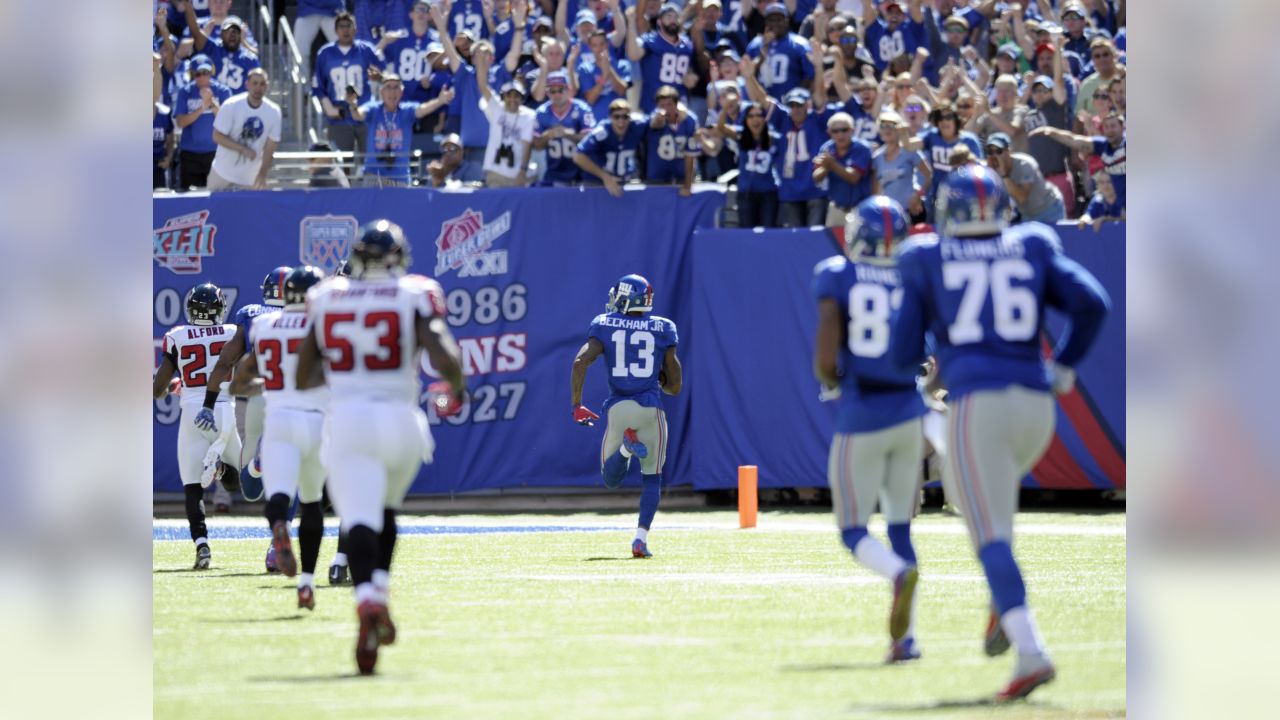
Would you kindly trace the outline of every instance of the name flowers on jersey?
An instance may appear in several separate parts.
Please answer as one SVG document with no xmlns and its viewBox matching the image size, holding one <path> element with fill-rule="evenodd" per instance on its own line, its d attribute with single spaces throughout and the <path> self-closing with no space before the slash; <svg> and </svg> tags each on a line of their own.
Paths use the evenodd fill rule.
<svg viewBox="0 0 1280 720">
<path fill-rule="evenodd" d="M 306 216 L 300 222 L 300 252 L 299 257 L 302 264 L 320 267 L 328 274 L 332 274 L 346 259 L 359 227 L 359 222 L 354 216 L 325 214 L 321 216 Z"/>
<path fill-rule="evenodd" d="M 467 208 L 462 215 L 444 222 L 436 242 L 438 252 L 434 275 L 438 278 L 451 270 L 457 270 L 459 277 L 485 276 L 507 273 L 507 250 L 489 252 L 495 240 L 509 231 L 511 227 L 511 211 L 505 212 L 489 223 L 485 223 L 483 213 Z"/>
<path fill-rule="evenodd" d="M 195 274 L 202 271 L 202 258 L 214 256 L 214 238 L 217 228 L 215 224 L 208 222 L 210 213 L 207 209 L 190 214 L 168 219 L 162 227 L 153 230 L 153 257 L 162 266 L 177 274 Z"/>
</svg>

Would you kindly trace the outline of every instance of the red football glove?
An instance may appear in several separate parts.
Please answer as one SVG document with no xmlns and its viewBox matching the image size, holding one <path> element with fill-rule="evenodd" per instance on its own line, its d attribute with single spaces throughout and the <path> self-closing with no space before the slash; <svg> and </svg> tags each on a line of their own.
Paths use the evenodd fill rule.
<svg viewBox="0 0 1280 720">
<path fill-rule="evenodd" d="M 453 416 L 459 412 L 463 404 L 463 397 L 462 393 L 455 395 L 449 383 L 438 381 L 429 385 L 428 392 L 433 396 L 431 401 L 434 405 L 438 416 L 442 418 Z"/>
<path fill-rule="evenodd" d="M 573 410 L 573 420 L 582 425 L 589 427 L 593 426 L 595 421 L 600 419 L 599 415 L 593 412 L 584 406 L 579 404 Z"/>
</svg>

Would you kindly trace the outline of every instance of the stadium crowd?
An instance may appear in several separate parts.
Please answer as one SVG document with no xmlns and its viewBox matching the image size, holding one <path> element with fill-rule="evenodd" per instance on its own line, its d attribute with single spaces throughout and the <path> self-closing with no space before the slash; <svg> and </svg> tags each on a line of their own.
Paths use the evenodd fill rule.
<svg viewBox="0 0 1280 720">
<path fill-rule="evenodd" d="M 617 196 L 625 184 L 674 185 L 687 195 L 695 181 L 734 185 L 740 226 L 842 225 L 846 213 L 874 192 L 896 198 L 918 223 L 932 220 L 934 193 L 953 168 L 967 162 L 987 163 L 1004 177 L 1020 219 L 1050 221 L 1076 217 L 1082 226 L 1125 217 L 1126 0 L 1026 0 L 1025 4 L 978 0 L 442 0 L 299 0 L 293 26 L 325 118 L 315 150 L 337 149 L 354 154 L 352 165 L 312 160 L 312 186 L 603 186 Z M 266 83 L 253 33 L 229 11 L 233 0 L 158 0 L 153 31 L 153 186 L 177 189 L 267 188 L 272 152 L 280 139 L 280 108 L 252 86 Z M 308 51 L 320 32 L 329 42 L 313 54 Z"/>
</svg>

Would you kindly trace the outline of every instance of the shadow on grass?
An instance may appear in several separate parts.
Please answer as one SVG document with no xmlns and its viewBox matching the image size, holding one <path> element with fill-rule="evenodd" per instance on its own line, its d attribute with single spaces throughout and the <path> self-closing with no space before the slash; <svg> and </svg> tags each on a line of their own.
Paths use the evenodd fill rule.
<svg viewBox="0 0 1280 720">
<path fill-rule="evenodd" d="M 297 585 L 291 581 L 291 584 L 273 585 L 269 585 L 257 586 L 261 590 L 283 590 L 296 591 Z M 338 586 L 314 585 L 313 590 L 317 592 L 323 590 L 327 591 L 332 590 L 344 590 L 351 591 L 351 585 Z"/>
<path fill-rule="evenodd" d="M 1022 701 L 1006 702 L 997 702 L 991 695 L 982 697 L 945 699 L 928 702 L 896 705 L 884 704 L 850 705 L 850 711 L 880 715 L 905 714 L 912 715 L 934 711 L 944 711 L 960 709 L 990 707 L 992 713 L 999 714 L 1006 712 L 1020 716 L 1029 709 L 1042 710 L 1055 710 L 1052 706 Z"/>
<path fill-rule="evenodd" d="M 376 679 L 379 675 L 366 676 L 356 672 L 340 673 L 297 676 L 281 676 L 277 677 L 265 676 L 255 676 L 246 678 L 247 682 L 276 684 L 287 683 L 297 683 L 301 684 L 312 683 L 325 683 L 344 680 Z"/>
<path fill-rule="evenodd" d="M 208 624 L 234 624 L 257 623 L 267 623 L 300 620 L 308 616 L 300 613 L 290 615 L 285 615 L 267 618 L 209 618 L 201 619 L 201 622 Z"/>
<path fill-rule="evenodd" d="M 153 569 L 153 574 L 162 574 L 181 573 L 204 578 L 209 578 L 264 577 L 269 574 L 265 572 L 217 572 L 214 568 L 199 570 L 188 568 L 161 568 L 157 569 Z"/>
<path fill-rule="evenodd" d="M 614 556 L 612 557 L 591 557 L 583 559 L 583 562 L 615 561 L 629 561 L 638 558 L 630 557 L 620 557 Z"/>
<path fill-rule="evenodd" d="M 867 661 L 854 663 L 818 664 L 792 664 L 778 667 L 780 672 L 800 672 L 804 673 L 815 672 L 830 672 L 876 670 L 892 667 L 884 662 Z"/>
</svg>

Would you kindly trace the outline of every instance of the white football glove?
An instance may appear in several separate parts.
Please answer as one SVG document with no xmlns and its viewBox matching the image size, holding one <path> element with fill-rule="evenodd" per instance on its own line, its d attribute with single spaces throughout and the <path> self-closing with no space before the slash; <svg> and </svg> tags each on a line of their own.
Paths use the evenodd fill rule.
<svg viewBox="0 0 1280 720">
<path fill-rule="evenodd" d="M 1054 362 L 1050 364 L 1051 378 L 1051 386 L 1052 390 L 1055 395 L 1064 395 L 1070 392 L 1073 388 L 1076 376 L 1075 370 L 1070 367 Z"/>
<path fill-rule="evenodd" d="M 841 390 L 839 386 L 829 388 L 822 384 L 820 384 L 819 401 L 824 402 L 835 401 L 841 397 Z"/>
</svg>

